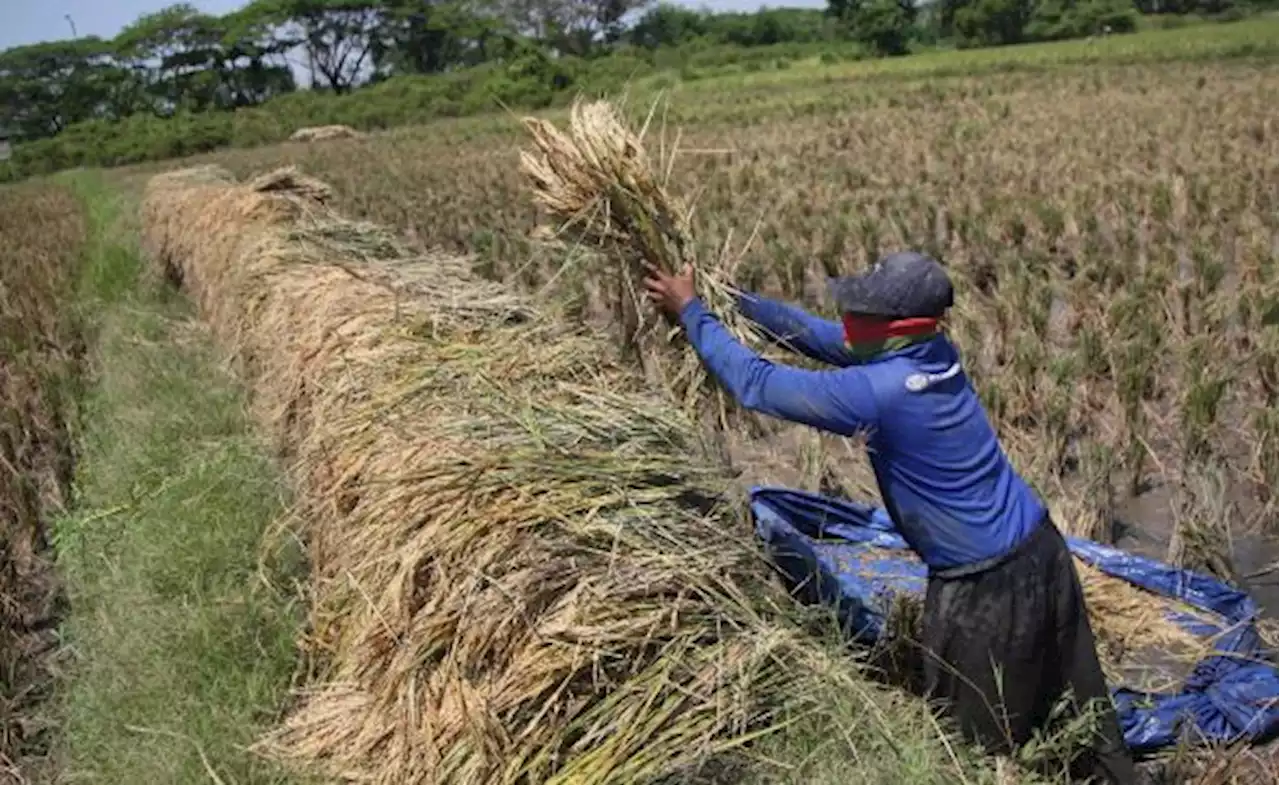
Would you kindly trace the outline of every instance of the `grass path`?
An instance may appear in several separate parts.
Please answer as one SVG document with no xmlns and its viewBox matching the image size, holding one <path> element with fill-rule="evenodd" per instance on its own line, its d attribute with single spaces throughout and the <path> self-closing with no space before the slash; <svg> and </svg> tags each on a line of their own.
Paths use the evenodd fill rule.
<svg viewBox="0 0 1280 785">
<path fill-rule="evenodd" d="M 244 750 L 282 707 L 295 663 L 294 640 L 301 616 L 292 586 L 301 569 L 296 547 L 262 558 L 263 533 L 284 513 L 286 492 L 265 451 L 250 430 L 242 394 L 177 294 L 146 282 L 136 248 L 136 201 L 113 191 L 98 175 L 80 174 L 72 180 L 90 210 L 90 252 L 79 283 L 79 295 L 93 329 L 91 363 L 82 409 L 75 513 L 55 524 L 55 547 L 72 608 L 63 632 L 74 661 L 62 697 L 65 780 L 78 783 L 283 783 L 285 777 Z"/>
</svg>

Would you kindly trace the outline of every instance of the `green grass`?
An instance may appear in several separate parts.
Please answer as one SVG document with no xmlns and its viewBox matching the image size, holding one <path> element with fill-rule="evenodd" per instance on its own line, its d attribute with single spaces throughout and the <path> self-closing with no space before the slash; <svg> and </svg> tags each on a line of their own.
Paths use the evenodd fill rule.
<svg viewBox="0 0 1280 785">
<path fill-rule="evenodd" d="M 63 634 L 74 658 L 61 697 L 66 780 L 79 783 L 209 783 L 281 783 L 287 779 L 244 749 L 282 708 L 295 664 L 294 638 L 301 618 L 292 587 L 300 566 L 295 547 L 261 557 L 264 533 L 285 509 L 285 491 L 261 444 L 252 436 L 243 397 L 176 294 L 146 283 L 128 222 L 136 208 L 93 175 L 78 175 L 74 182 L 90 207 L 91 249 L 80 280 L 80 296 L 94 330 L 93 370 L 83 401 L 75 512 L 54 526 L 55 547 L 72 606 Z"/>
</svg>

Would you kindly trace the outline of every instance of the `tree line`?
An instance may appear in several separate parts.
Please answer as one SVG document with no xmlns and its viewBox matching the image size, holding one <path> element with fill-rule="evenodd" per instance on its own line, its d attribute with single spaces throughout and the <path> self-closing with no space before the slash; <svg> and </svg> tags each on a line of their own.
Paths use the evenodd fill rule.
<svg viewBox="0 0 1280 785">
<path fill-rule="evenodd" d="M 112 122 L 138 115 L 160 117 L 253 107 L 305 87 L 338 94 L 400 76 L 451 73 L 486 64 L 504 63 L 509 71 L 549 79 L 551 88 L 562 89 L 567 69 L 553 64 L 569 60 L 592 60 L 631 51 L 718 45 L 744 47 L 828 41 L 856 41 L 868 55 L 899 55 L 920 44 L 997 45 L 1132 30 L 1140 14 L 1223 14 L 1245 0 L 830 0 L 827 9 L 766 9 L 753 13 L 710 13 L 647 0 L 256 0 L 232 13 L 211 16 L 183 3 L 141 16 L 112 40 L 89 37 L 19 46 L 0 52 L 0 129 L 19 142 L 50 138 L 76 124 Z"/>
</svg>

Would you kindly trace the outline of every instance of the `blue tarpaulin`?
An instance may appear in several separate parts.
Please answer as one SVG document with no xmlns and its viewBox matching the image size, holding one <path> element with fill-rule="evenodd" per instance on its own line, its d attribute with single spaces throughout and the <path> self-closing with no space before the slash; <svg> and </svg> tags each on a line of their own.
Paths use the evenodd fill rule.
<svg viewBox="0 0 1280 785">
<path fill-rule="evenodd" d="M 1275 737 L 1278 721 L 1277 695 L 1280 691 L 1274 652 L 1268 650 L 1255 627 L 1259 609 L 1249 595 L 1212 578 L 1087 540 L 1067 537 L 1073 554 L 1105 573 L 1197 609 L 1198 615 L 1180 614 L 1171 619 L 1192 633 L 1214 639 L 1212 654 L 1198 662 L 1178 692 L 1150 692 L 1113 684 L 1112 693 L 1126 742 L 1133 751 L 1148 752 L 1172 745 L 1185 735 L 1204 742 L 1262 741 Z M 758 487 L 751 490 L 751 506 L 757 530 L 775 564 L 801 592 L 802 599 L 833 606 L 847 634 L 858 643 L 872 644 L 881 636 L 891 595 L 900 592 L 924 594 L 927 570 L 911 553 L 883 508 L 786 488 Z"/>
</svg>

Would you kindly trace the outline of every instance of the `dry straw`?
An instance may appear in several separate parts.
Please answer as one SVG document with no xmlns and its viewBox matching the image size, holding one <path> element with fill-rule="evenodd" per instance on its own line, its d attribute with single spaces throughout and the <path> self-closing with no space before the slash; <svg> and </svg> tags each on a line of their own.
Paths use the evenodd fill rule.
<svg viewBox="0 0 1280 785">
<path fill-rule="evenodd" d="M 733 406 L 692 352 L 685 351 L 682 333 L 670 325 L 661 325 L 642 300 L 646 263 L 671 273 L 693 264 L 699 279 L 699 292 L 708 307 L 737 338 L 746 339 L 750 336 L 736 308 L 732 280 L 739 258 L 729 252 L 728 242 L 715 259 L 697 259 L 690 227 L 691 208 L 668 190 L 668 181 L 680 150 L 673 144 L 665 160 L 651 161 L 642 142 L 654 115 L 655 103 L 641 129 L 630 129 L 613 103 L 576 101 L 570 109 L 568 128 L 563 132 L 548 121 L 532 117 L 523 120 L 534 144 L 522 153 L 520 168 L 536 202 L 557 225 L 553 236 L 594 249 L 605 262 L 604 278 L 611 283 L 625 347 L 691 412 L 712 412 L 724 426 Z"/>
<path fill-rule="evenodd" d="M 250 387 L 256 415 L 285 460 L 298 497 L 312 571 L 307 650 L 314 667 L 310 684 L 278 729 L 256 746 L 265 754 L 331 778 L 377 783 L 639 783 L 692 767 L 774 726 L 773 707 L 799 696 L 861 693 L 851 669 L 839 667 L 787 621 L 788 598 L 774 585 L 730 499 L 735 478 L 698 443 L 692 420 L 652 394 L 640 373 L 611 361 L 601 339 L 548 318 L 506 286 L 474 277 L 465 258 L 412 255 L 378 227 L 343 220 L 323 205 L 327 188 L 291 170 L 239 185 L 221 170 L 204 168 L 157 176 L 149 183 L 143 206 L 144 239 L 151 257 L 186 288 Z"/>
<path fill-rule="evenodd" d="M 611 364 L 599 338 L 550 320 L 502 285 L 474 277 L 465 258 L 412 255 L 377 227 L 341 220 L 316 199 L 328 190 L 294 172 L 279 172 L 240 186 L 222 171 L 204 169 L 157 176 L 149 184 L 143 208 L 144 237 L 151 256 L 187 288 L 251 388 L 256 414 L 279 448 L 297 490 L 312 566 L 308 651 L 317 664 L 311 685 L 277 731 L 257 746 L 264 753 L 330 777 L 376 783 L 637 783 L 687 768 L 771 726 L 770 708 L 814 674 L 849 685 L 850 672 L 828 666 L 820 649 L 789 628 L 776 611 L 789 601 L 773 584 L 725 492 L 735 479 L 696 443 L 691 421 L 651 394 L 635 370 Z"/>
<path fill-rule="evenodd" d="M 334 139 L 355 139 L 364 138 L 364 134 L 346 125 L 337 124 L 333 125 L 307 127 L 301 128 L 293 132 L 289 137 L 289 141 L 300 142 L 316 142 Z"/>
</svg>

